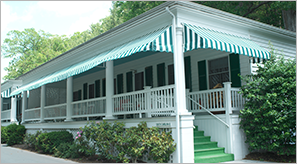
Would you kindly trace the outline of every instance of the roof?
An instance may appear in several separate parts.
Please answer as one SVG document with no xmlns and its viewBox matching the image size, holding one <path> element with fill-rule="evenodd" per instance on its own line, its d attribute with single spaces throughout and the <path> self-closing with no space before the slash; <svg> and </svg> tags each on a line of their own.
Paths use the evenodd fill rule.
<svg viewBox="0 0 297 164">
<path fill-rule="evenodd" d="M 256 21 L 223 11 L 202 5 L 196 3 L 183 1 L 168 1 L 134 18 L 133 18 L 126 22 L 116 27 L 115 27 L 108 31 L 93 38 L 88 41 L 77 46 L 54 58 L 48 61 L 16 78 L 16 80 L 21 80 L 25 76 L 49 64 L 58 60 L 62 57 L 80 48 L 89 47 L 87 46 L 103 38 L 120 34 L 124 30 L 134 26 L 135 24 L 139 24 L 148 19 L 155 19 L 151 17 L 159 13 L 165 13 L 165 7 L 176 8 L 185 8 L 205 13 L 206 14 L 210 14 L 218 17 L 222 17 L 242 23 L 253 28 L 259 28 L 263 30 L 267 30 L 271 32 L 278 33 L 282 35 L 296 38 L 296 33 L 286 30 L 282 29 L 272 26 Z"/>
</svg>

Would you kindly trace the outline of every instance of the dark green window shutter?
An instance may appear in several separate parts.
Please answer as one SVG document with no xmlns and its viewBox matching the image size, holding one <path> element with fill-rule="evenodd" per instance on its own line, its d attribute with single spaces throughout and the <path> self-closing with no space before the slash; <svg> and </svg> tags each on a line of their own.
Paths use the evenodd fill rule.
<svg viewBox="0 0 297 164">
<path fill-rule="evenodd" d="M 100 80 L 96 80 L 95 83 L 95 95 L 96 99 L 98 97 L 100 97 Z"/>
<path fill-rule="evenodd" d="M 157 67 L 157 73 L 158 81 L 157 79 L 158 83 L 158 86 L 164 86 L 165 84 L 165 63 L 160 63 L 162 64 L 158 64 Z"/>
<path fill-rule="evenodd" d="M 188 90 L 189 88 L 191 92 L 192 89 L 192 85 L 191 76 L 191 60 L 190 56 L 188 56 L 184 58 L 184 62 L 185 76 L 185 81 L 186 87 Z"/>
<path fill-rule="evenodd" d="M 150 86 L 153 87 L 153 67 L 151 66 L 147 67 L 145 69 L 145 82 L 146 86 Z"/>
<path fill-rule="evenodd" d="M 175 83 L 174 79 L 175 81 L 174 76 L 174 64 L 170 64 L 172 65 L 168 65 L 168 85 L 174 84 Z"/>
<path fill-rule="evenodd" d="M 102 79 L 102 95 L 103 97 L 106 96 L 106 79 L 104 79 L 106 78 Z"/>
<path fill-rule="evenodd" d="M 231 86 L 234 87 L 241 87 L 241 80 L 239 76 L 237 75 L 240 74 L 240 66 L 239 55 L 237 54 L 230 54 L 229 57 L 230 62 L 230 66 L 231 82 L 232 82 Z"/>
<path fill-rule="evenodd" d="M 199 86 L 199 90 L 207 90 L 207 81 L 206 66 L 206 62 L 204 59 L 203 61 L 199 61 L 198 64 L 198 70 Z"/>
<path fill-rule="evenodd" d="M 88 85 L 89 84 L 85 83 L 83 85 L 83 98 L 84 100 L 87 99 L 87 91 Z"/>
<path fill-rule="evenodd" d="M 118 94 L 124 93 L 123 92 L 123 74 L 119 74 L 118 76 L 117 74 L 117 82 Z"/>
<path fill-rule="evenodd" d="M 127 92 L 129 92 L 133 91 L 132 75 L 132 72 L 127 72 L 126 74 L 126 78 Z"/>
<path fill-rule="evenodd" d="M 77 98 L 78 101 L 81 100 L 81 90 L 79 90 L 78 93 L 78 100 Z"/>
</svg>

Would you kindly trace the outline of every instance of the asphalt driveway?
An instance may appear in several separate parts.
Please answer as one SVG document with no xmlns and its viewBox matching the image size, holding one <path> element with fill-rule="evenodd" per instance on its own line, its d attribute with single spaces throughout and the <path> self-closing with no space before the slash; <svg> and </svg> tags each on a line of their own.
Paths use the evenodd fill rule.
<svg viewBox="0 0 297 164">
<path fill-rule="evenodd" d="M 77 163 L 72 161 L 58 158 L 47 155 L 34 153 L 29 151 L 19 149 L 11 147 L 7 147 L 6 145 L 1 145 L 1 163 Z"/>
</svg>

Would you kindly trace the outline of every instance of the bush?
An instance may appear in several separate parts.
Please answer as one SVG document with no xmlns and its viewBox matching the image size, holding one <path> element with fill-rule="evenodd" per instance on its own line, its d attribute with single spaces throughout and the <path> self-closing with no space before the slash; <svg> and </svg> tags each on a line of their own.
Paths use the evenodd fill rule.
<svg viewBox="0 0 297 164">
<path fill-rule="evenodd" d="M 39 131 L 38 131 L 34 134 L 29 134 L 27 133 L 24 138 L 24 144 L 25 144 L 29 147 L 34 147 L 37 151 L 37 140 L 38 136 L 43 132 Z"/>
<path fill-rule="evenodd" d="M 6 143 L 8 139 L 7 133 L 7 129 L 3 126 L 1 126 L 1 143 Z"/>
<path fill-rule="evenodd" d="M 22 125 L 18 125 L 13 123 L 13 124 L 8 125 L 5 129 L 6 129 L 8 139 L 7 140 L 7 145 L 9 146 L 22 143 L 23 139 L 25 135 L 26 130 L 24 126 Z"/>
<path fill-rule="evenodd" d="M 67 158 L 77 158 L 81 156 L 81 154 L 79 152 L 79 145 L 78 145 L 75 143 L 62 143 L 57 147 L 58 148 L 54 147 L 54 154 L 56 157 Z"/>
<path fill-rule="evenodd" d="M 51 155 L 54 151 L 54 147 L 56 147 L 56 148 L 62 143 L 72 143 L 73 141 L 73 135 L 70 133 L 66 131 L 56 131 L 54 132 L 44 133 L 40 134 L 37 138 L 37 148 L 41 150 L 45 153 L 50 153 Z"/>
<path fill-rule="evenodd" d="M 246 100 L 244 108 L 241 112 L 240 118 L 241 118 L 240 126 L 244 131 L 247 137 L 246 141 L 249 145 L 249 150 L 251 151 L 258 150 L 272 152 L 281 155 L 285 155 L 296 154 L 296 78 L 296 60 L 286 60 L 282 57 L 277 58 L 272 54 L 271 60 L 266 62 L 263 68 L 259 66 L 258 68 L 257 75 L 250 75 L 241 78 L 248 83 L 241 87 L 243 96 Z"/>
<path fill-rule="evenodd" d="M 118 162 L 129 162 L 130 160 L 134 163 L 143 156 L 144 153 L 149 153 L 149 157 L 157 162 L 168 162 L 171 154 L 175 151 L 175 144 L 169 131 L 168 133 L 162 132 L 160 133 L 158 128 L 154 127 L 152 128 L 148 128 L 146 122 L 141 122 L 137 127 L 133 127 L 124 129 L 124 123 L 115 122 L 113 123 L 109 123 L 105 121 L 98 123 L 90 122 L 83 128 L 81 130 L 77 135 L 76 140 L 80 145 L 80 152 L 85 152 L 89 150 L 92 153 L 96 151 L 101 155 L 101 158 L 112 159 Z M 88 140 L 94 142 L 96 147 L 92 147 L 88 144 Z"/>
</svg>

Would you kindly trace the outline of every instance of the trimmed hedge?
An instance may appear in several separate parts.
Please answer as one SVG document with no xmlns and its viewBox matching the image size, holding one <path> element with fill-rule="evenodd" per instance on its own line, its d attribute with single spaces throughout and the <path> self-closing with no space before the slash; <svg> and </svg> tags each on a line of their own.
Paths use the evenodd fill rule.
<svg viewBox="0 0 297 164">
<path fill-rule="evenodd" d="M 23 141 L 23 137 L 24 139 L 25 133 L 26 131 L 25 126 L 21 125 L 18 125 L 13 123 L 13 124 L 8 125 L 5 129 L 7 136 L 7 145 L 9 146 L 22 143 Z"/>
<path fill-rule="evenodd" d="M 37 148 L 41 150 L 45 153 L 49 153 L 50 154 L 54 153 L 54 149 L 56 146 L 56 148 L 62 143 L 72 143 L 73 141 L 73 135 L 67 131 L 57 131 L 53 132 L 45 133 L 40 134 L 37 138 Z"/>
<path fill-rule="evenodd" d="M 1 126 L 1 143 L 6 143 L 8 139 L 7 132 L 6 128 L 3 126 Z"/>
</svg>

